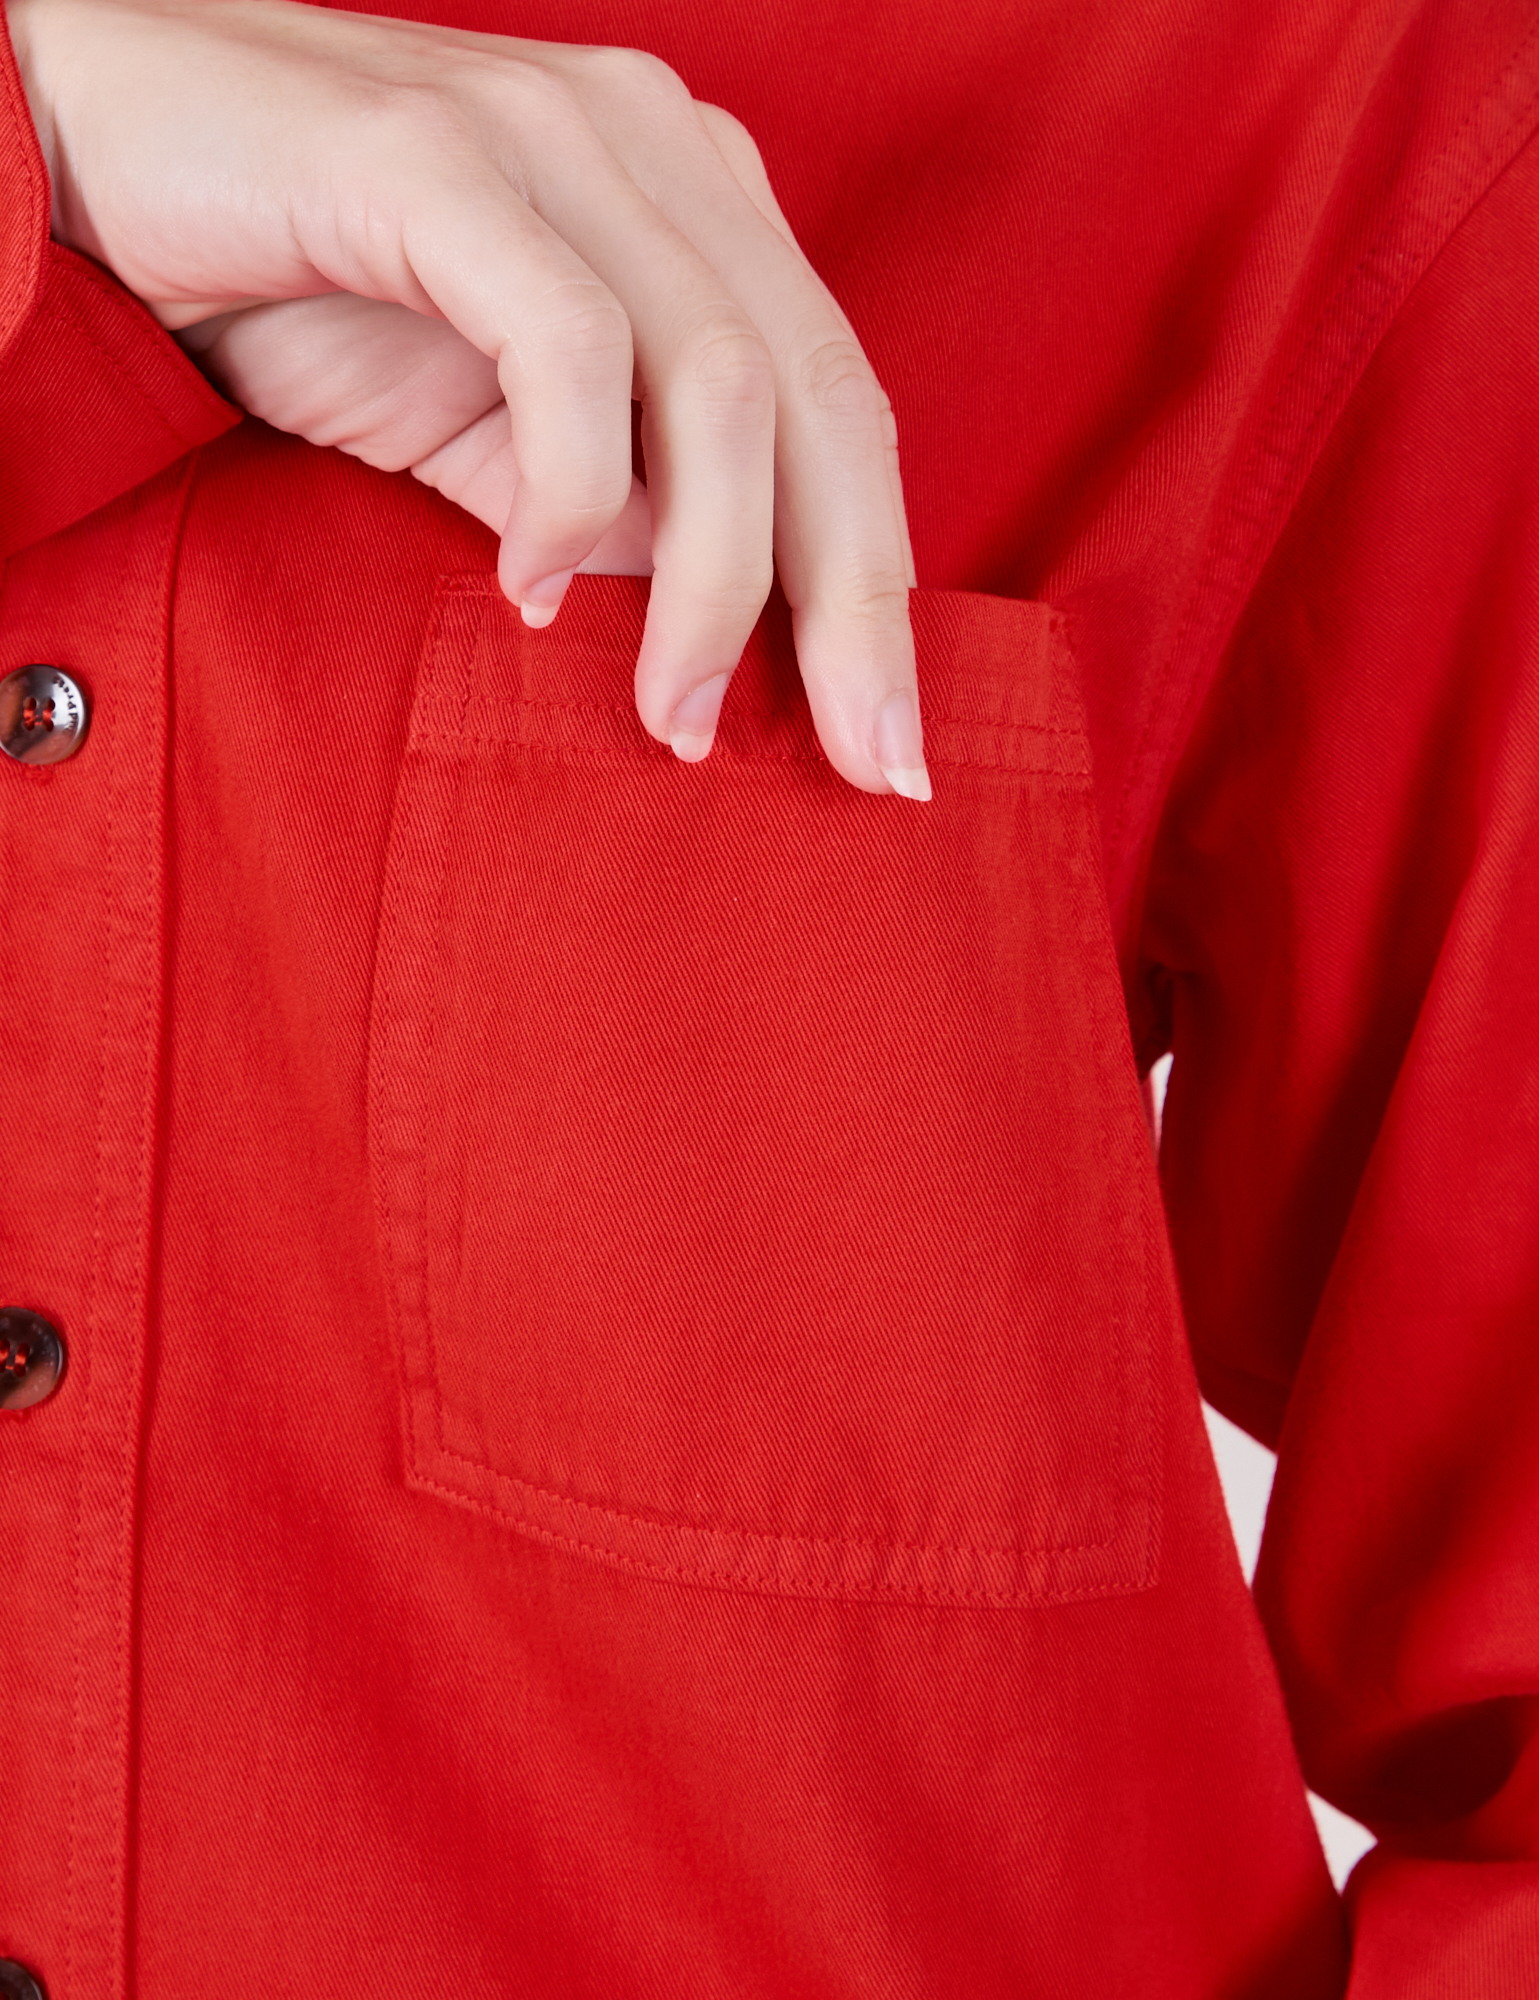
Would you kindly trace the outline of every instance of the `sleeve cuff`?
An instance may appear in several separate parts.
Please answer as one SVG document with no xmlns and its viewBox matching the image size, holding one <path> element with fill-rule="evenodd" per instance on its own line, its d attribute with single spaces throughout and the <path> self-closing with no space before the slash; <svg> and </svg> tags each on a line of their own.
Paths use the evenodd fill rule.
<svg viewBox="0 0 1539 2000">
<path fill-rule="evenodd" d="M 167 333 L 131 294 L 93 262 L 48 241 L 49 183 L 0 7 L 0 557 L 67 527 L 238 423 L 242 413 L 216 394 Z"/>
</svg>

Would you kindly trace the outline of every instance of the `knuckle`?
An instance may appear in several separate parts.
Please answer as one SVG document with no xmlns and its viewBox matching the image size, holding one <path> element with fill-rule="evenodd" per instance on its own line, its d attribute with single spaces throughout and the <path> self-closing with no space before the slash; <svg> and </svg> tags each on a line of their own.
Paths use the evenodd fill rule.
<svg viewBox="0 0 1539 2000">
<path fill-rule="evenodd" d="M 547 147 L 587 122 L 579 93 L 566 77 L 538 63 L 516 58 L 496 57 L 478 96 L 496 131 L 536 135 L 535 144 Z"/>
<path fill-rule="evenodd" d="M 573 52 L 577 60 L 578 72 L 593 87 L 622 96 L 631 101 L 671 103 L 688 98 L 689 93 L 681 78 L 663 59 L 641 49 L 619 46 L 597 46 Z"/>
<path fill-rule="evenodd" d="M 467 128 L 465 116 L 453 96 L 432 78 L 394 78 L 387 80 L 357 78 L 352 85 L 352 111 L 355 120 L 390 150 L 388 157 L 405 158 L 444 153 L 463 142 Z"/>
<path fill-rule="evenodd" d="M 630 493 L 631 475 L 627 439 L 574 436 L 562 429 L 537 441 L 522 435 L 515 420 L 513 433 L 514 459 L 521 483 L 528 485 L 523 504 L 530 517 L 538 520 L 545 538 L 559 543 L 581 543 L 580 553 L 586 553 L 623 510 Z"/>
<path fill-rule="evenodd" d="M 448 93 L 475 107 L 482 124 L 489 117 L 502 124 L 511 112 L 518 122 L 539 130 L 556 127 L 582 116 L 578 94 L 570 81 L 555 69 L 520 56 L 470 47 L 448 51 L 445 60 L 445 87 Z"/>
<path fill-rule="evenodd" d="M 892 418 L 891 405 L 860 347 L 850 337 L 832 337 L 817 344 L 804 355 L 797 370 L 797 381 L 808 403 L 820 414 L 842 421 L 883 426 Z"/>
<path fill-rule="evenodd" d="M 630 491 L 630 472 L 628 463 L 623 469 L 623 480 L 608 468 L 595 467 L 586 472 L 579 468 L 567 468 L 561 476 L 535 482 L 548 496 L 547 514 L 559 539 L 581 542 L 585 554 L 622 512 Z"/>
<path fill-rule="evenodd" d="M 767 599 L 773 580 L 773 556 L 766 548 L 760 558 L 747 557 L 711 578 L 700 578 L 693 583 L 691 595 L 697 608 L 713 623 L 725 625 L 752 624 Z"/>
<path fill-rule="evenodd" d="M 581 113 L 578 95 L 567 78 L 540 64 L 516 58 L 508 67 L 504 87 L 517 96 L 520 115 L 541 120 L 565 120 Z"/>
<path fill-rule="evenodd" d="M 884 563 L 866 567 L 831 593 L 830 607 L 843 619 L 866 626 L 884 627 L 908 620 L 910 605 L 906 575 Z"/>
<path fill-rule="evenodd" d="M 726 321 L 712 324 L 695 332 L 685 344 L 681 367 L 686 381 L 708 402 L 737 412 L 748 419 L 773 413 L 775 396 L 774 363 L 764 338 L 747 323 Z"/>
<path fill-rule="evenodd" d="M 547 363 L 554 363 L 561 373 L 589 380 L 605 380 L 622 375 L 628 383 L 632 367 L 632 335 L 629 321 L 618 301 L 602 285 L 573 283 L 546 297 L 537 339 Z"/>
<path fill-rule="evenodd" d="M 735 167 L 750 166 L 761 174 L 765 173 L 761 150 L 749 130 L 740 120 L 720 106 L 704 101 L 697 101 L 695 108 L 714 141 Z"/>
</svg>

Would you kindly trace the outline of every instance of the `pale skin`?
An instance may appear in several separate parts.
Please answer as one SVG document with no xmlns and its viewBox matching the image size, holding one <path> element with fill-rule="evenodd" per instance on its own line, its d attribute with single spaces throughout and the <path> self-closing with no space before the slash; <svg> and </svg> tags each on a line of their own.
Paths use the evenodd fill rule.
<svg viewBox="0 0 1539 2000">
<path fill-rule="evenodd" d="M 708 755 L 727 682 L 778 571 L 819 742 L 835 769 L 861 790 L 928 799 L 907 597 L 914 582 L 890 406 L 847 319 L 794 242 L 749 132 L 648 54 L 464 33 L 271 0 L 5 0 L 11 33 L 52 180 L 54 237 L 108 266 L 238 402 L 272 425 L 430 484 L 500 535 L 499 581 L 530 626 L 550 624 L 574 571 L 653 574 L 634 695 L 643 726 L 690 763 Z M 647 486 L 631 477 L 631 397 L 641 401 Z"/>
</svg>

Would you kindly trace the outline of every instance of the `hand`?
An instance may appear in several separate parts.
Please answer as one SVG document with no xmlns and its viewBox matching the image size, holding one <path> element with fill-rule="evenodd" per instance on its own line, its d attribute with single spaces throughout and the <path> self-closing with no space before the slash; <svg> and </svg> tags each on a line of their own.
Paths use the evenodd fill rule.
<svg viewBox="0 0 1539 2000">
<path fill-rule="evenodd" d="M 817 733 L 833 765 L 857 787 L 928 798 L 906 595 L 912 579 L 891 411 L 846 319 L 792 240 L 749 134 L 723 111 L 697 102 L 666 64 L 635 51 L 510 40 L 267 0 L 8 0 L 12 35 L 54 184 L 54 235 L 106 264 L 248 409 L 281 428 L 425 479 L 501 533 L 500 583 L 531 625 L 550 622 L 574 568 L 655 573 L 635 689 L 643 725 L 688 760 L 708 753 L 724 689 L 779 567 Z M 648 487 L 630 476 L 631 396 L 640 400 Z"/>
</svg>

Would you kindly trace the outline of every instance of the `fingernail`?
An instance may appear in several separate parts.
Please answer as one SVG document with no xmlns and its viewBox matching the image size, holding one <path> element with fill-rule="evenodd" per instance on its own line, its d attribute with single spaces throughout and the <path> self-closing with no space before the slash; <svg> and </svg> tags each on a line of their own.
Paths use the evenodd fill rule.
<svg viewBox="0 0 1539 2000">
<path fill-rule="evenodd" d="M 894 791 L 905 797 L 922 802 L 931 800 L 932 790 L 923 755 L 922 738 L 917 700 L 911 691 L 901 690 L 889 696 L 878 710 L 873 730 L 873 757 Z"/>
<path fill-rule="evenodd" d="M 702 760 L 711 750 L 722 701 L 731 675 L 723 673 L 699 685 L 682 698 L 671 715 L 668 726 L 669 741 L 676 756 L 683 761 L 693 762 Z"/>
<path fill-rule="evenodd" d="M 540 630 L 553 622 L 574 573 L 572 568 L 540 579 L 526 589 L 520 602 L 521 617 L 526 626 Z"/>
</svg>

